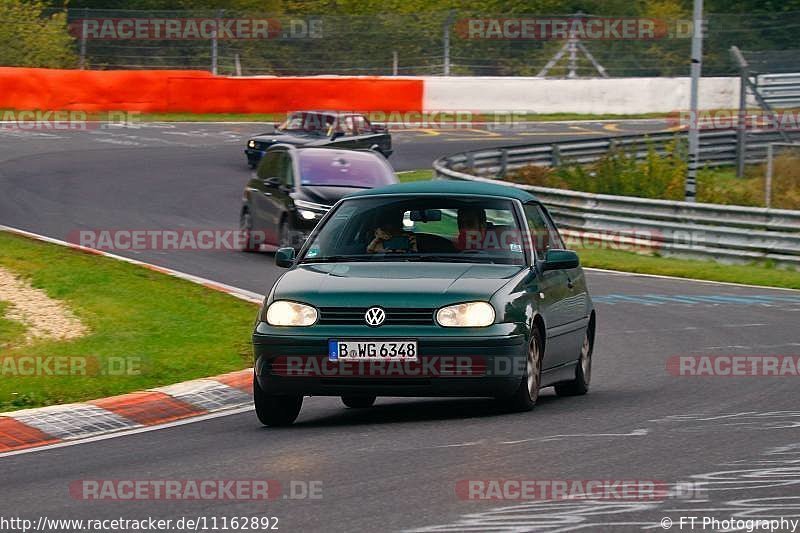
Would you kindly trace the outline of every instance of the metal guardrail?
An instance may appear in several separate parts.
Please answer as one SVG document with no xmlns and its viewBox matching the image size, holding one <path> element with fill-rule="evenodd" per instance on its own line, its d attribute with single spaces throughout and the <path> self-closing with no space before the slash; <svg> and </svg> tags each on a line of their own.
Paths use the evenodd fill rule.
<svg viewBox="0 0 800 533">
<path fill-rule="evenodd" d="M 800 211 L 682 202 L 588 193 L 503 182 L 507 185 L 531 191 L 548 207 L 559 226 L 568 235 L 591 241 L 611 241 L 612 245 L 646 247 L 667 255 L 741 263 L 769 260 L 783 266 L 800 267 Z M 567 161 L 586 163 L 596 160 L 614 146 L 624 147 L 638 157 L 645 157 L 649 148 L 663 153 L 666 145 L 677 137 L 675 133 L 642 135 L 499 148 L 462 153 L 441 158 L 434 162 L 434 170 L 439 177 L 483 181 L 496 181 L 510 170 L 533 164 L 548 166 Z M 735 159 L 736 131 L 704 132 L 701 136 L 701 161 L 712 166 L 734 163 Z M 772 132 L 754 132 L 758 140 L 748 145 L 748 161 L 763 161 L 768 143 L 780 141 L 780 135 Z"/>
<path fill-rule="evenodd" d="M 780 74 L 761 74 L 756 76 L 756 88 L 768 104 L 775 108 L 791 108 L 800 107 L 800 73 L 782 73 Z"/>
</svg>

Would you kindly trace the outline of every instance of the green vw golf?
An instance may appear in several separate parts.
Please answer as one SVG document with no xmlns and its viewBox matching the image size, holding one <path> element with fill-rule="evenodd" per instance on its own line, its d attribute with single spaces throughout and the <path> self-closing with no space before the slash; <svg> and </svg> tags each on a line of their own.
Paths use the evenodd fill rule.
<svg viewBox="0 0 800 533">
<path fill-rule="evenodd" d="M 588 392 L 595 331 L 595 313 L 577 255 L 566 248 L 546 209 L 534 196 L 521 189 L 488 183 L 436 180 L 364 190 L 343 198 L 325 215 L 296 255 L 294 248 L 281 248 L 275 254 L 276 265 L 289 269 L 276 281 L 260 310 L 253 337 L 255 359 L 254 400 L 257 416 L 265 426 L 290 425 L 297 418 L 305 395 L 340 396 L 346 407 L 369 408 L 378 396 L 471 396 L 496 398 L 509 409 L 522 412 L 535 406 L 541 387 L 554 386 L 558 395 L 579 395 Z"/>
</svg>

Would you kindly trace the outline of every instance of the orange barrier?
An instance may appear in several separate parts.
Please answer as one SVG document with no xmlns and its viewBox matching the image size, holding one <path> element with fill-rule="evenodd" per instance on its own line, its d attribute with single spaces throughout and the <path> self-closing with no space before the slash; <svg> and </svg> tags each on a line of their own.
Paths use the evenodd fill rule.
<svg viewBox="0 0 800 533">
<path fill-rule="evenodd" d="M 255 113 L 283 112 L 300 109 L 313 109 L 400 112 L 423 110 L 423 84 L 422 80 L 372 77 L 256 78 L 242 78 L 215 76 L 203 71 L 91 71 L 0 67 L 0 109 L 105 111 L 116 110 L 148 112 Z"/>
</svg>

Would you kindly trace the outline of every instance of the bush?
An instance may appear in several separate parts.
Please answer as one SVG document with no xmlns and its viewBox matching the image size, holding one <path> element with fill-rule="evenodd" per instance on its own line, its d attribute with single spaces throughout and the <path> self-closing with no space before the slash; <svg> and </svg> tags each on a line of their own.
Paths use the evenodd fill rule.
<svg viewBox="0 0 800 533">
<path fill-rule="evenodd" d="M 650 144 L 645 159 L 637 160 L 632 152 L 614 148 L 594 163 L 582 165 L 567 162 L 563 165 L 554 169 L 546 167 L 531 165 L 509 174 L 507 179 L 514 182 L 537 186 L 567 189 L 595 193 L 675 200 L 683 200 L 685 178 L 687 171 L 686 143 L 677 139 L 665 146 L 665 154 L 659 154 Z M 700 169 L 697 179 L 697 202 L 763 207 L 766 166 L 762 164 L 749 167 L 744 178 L 738 178 L 730 167 Z M 773 168 L 772 207 L 786 209 L 800 209 L 800 154 L 783 154 L 775 158 Z"/>
</svg>

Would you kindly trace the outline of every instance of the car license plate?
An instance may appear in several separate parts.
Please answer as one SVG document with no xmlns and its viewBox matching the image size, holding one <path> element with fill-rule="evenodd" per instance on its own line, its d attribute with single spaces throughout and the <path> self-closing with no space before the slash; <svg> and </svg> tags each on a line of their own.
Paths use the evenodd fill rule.
<svg viewBox="0 0 800 533">
<path fill-rule="evenodd" d="M 380 341 L 358 340 L 340 340 L 330 339 L 329 344 L 328 356 L 330 361 L 343 360 L 382 360 L 417 361 L 417 342 L 408 340 L 388 340 Z"/>
</svg>

